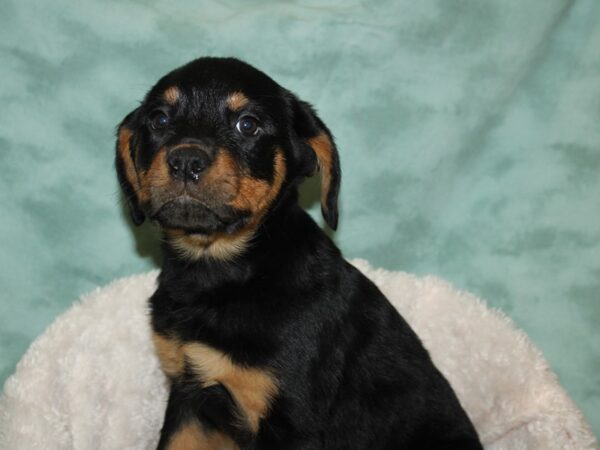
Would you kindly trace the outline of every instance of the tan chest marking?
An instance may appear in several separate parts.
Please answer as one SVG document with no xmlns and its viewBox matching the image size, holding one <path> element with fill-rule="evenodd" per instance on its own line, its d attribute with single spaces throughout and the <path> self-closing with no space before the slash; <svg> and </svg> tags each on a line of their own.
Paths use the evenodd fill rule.
<svg viewBox="0 0 600 450">
<path fill-rule="evenodd" d="M 187 362 L 198 377 L 201 387 L 208 387 L 217 384 L 221 384 L 227 388 L 237 403 L 250 428 L 256 433 L 259 427 L 260 420 L 266 416 L 271 402 L 278 392 L 277 383 L 273 375 L 262 369 L 242 366 L 233 362 L 229 356 L 207 345 L 200 343 L 186 343 L 154 333 L 153 340 L 163 370 L 170 378 L 175 378 L 182 374 Z"/>
<path fill-rule="evenodd" d="M 219 432 L 214 431 L 208 432 L 204 431 L 199 423 L 192 421 L 182 426 L 172 437 L 167 447 L 168 450 L 238 450 L 237 445 L 227 436 Z"/>
<path fill-rule="evenodd" d="M 172 378 L 175 378 L 183 372 L 185 364 L 185 356 L 183 351 L 181 342 L 176 339 L 166 337 L 157 333 L 153 333 L 153 340 L 156 353 L 160 361 L 162 369 L 166 375 Z"/>
<path fill-rule="evenodd" d="M 204 388 L 219 383 L 225 386 L 232 395 L 246 418 L 252 430 L 257 433 L 260 420 L 266 416 L 271 402 L 277 393 L 277 384 L 275 379 L 268 371 L 256 368 L 244 367 L 233 363 L 229 356 L 209 346 L 199 343 L 192 343 L 184 345 L 184 350 L 187 360 L 198 375 Z"/>
</svg>

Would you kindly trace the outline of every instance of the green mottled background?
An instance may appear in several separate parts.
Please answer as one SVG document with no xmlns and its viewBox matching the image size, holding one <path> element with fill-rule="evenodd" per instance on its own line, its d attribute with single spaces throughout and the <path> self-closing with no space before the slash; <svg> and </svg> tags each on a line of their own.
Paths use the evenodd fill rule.
<svg viewBox="0 0 600 450">
<path fill-rule="evenodd" d="M 122 207 L 112 166 L 114 127 L 163 73 L 200 55 L 234 55 L 256 65 L 315 105 L 338 139 L 344 171 L 341 226 L 336 238 L 347 257 L 365 257 L 376 265 L 423 274 L 433 273 L 481 296 L 513 318 L 539 346 L 597 432 L 600 427 L 600 0 L 502 0 L 276 1 L 242 0 L 210 1 L 0 0 L 0 382 L 8 376 L 31 341 L 81 294 L 112 279 L 153 268 L 155 251 L 152 229 L 144 226 L 134 234 Z"/>
</svg>

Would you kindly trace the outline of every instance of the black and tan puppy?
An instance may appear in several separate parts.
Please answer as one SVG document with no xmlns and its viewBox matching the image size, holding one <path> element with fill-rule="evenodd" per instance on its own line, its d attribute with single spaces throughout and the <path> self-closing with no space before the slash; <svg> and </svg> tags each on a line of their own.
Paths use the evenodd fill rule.
<svg viewBox="0 0 600 450">
<path fill-rule="evenodd" d="M 322 177 L 322 212 L 329 227 L 337 228 L 337 201 L 340 184 L 340 166 L 332 135 L 311 107 L 258 70 L 236 59 L 201 58 L 166 75 L 150 90 L 142 104 L 125 118 L 119 127 L 116 164 L 119 178 L 135 223 L 140 224 L 146 217 L 158 223 L 164 234 L 164 260 L 157 290 L 150 300 L 155 348 L 172 386 L 158 448 L 167 449 L 481 449 L 478 436 L 446 380 L 434 366 L 418 338 L 375 285 L 344 260 L 337 247 L 298 204 L 298 184 L 320 170 Z"/>
</svg>

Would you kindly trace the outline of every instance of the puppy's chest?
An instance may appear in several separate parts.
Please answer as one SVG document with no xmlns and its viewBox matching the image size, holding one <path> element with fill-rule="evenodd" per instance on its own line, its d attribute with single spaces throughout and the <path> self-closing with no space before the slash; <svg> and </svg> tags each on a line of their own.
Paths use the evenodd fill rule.
<svg viewBox="0 0 600 450">
<path fill-rule="evenodd" d="M 188 381 L 197 382 L 198 389 L 202 389 L 219 384 L 226 388 L 231 395 L 239 409 L 238 413 L 245 419 L 248 425 L 255 433 L 258 429 L 260 420 L 266 417 L 272 402 L 278 393 L 278 384 L 275 374 L 267 368 L 242 364 L 233 360 L 231 356 L 205 343 L 198 341 L 183 341 L 177 337 L 161 334 L 154 332 L 153 337 L 154 345 L 163 370 L 168 377 L 174 380 L 184 377 Z"/>
<path fill-rule="evenodd" d="M 162 291 L 156 292 L 151 301 L 154 345 L 164 373 L 173 381 L 184 380 L 187 387 L 196 386 L 200 390 L 216 385 L 221 385 L 228 391 L 237 406 L 235 413 L 252 432 L 257 433 L 261 419 L 266 418 L 275 399 L 283 394 L 283 383 L 269 361 L 277 361 L 281 352 L 281 327 L 284 327 L 280 309 L 273 308 L 269 301 L 268 289 L 261 290 L 260 302 L 256 301 L 257 295 L 249 288 L 242 292 L 229 291 L 210 306 L 208 301 L 184 301 Z"/>
</svg>

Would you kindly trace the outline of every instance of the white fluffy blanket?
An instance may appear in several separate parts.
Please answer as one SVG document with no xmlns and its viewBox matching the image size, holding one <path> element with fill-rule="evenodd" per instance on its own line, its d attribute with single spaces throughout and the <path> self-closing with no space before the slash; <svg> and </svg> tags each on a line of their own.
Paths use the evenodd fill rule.
<svg viewBox="0 0 600 450">
<path fill-rule="evenodd" d="M 5 386 L 0 403 L 0 449 L 28 449 L 153 449 L 156 443 L 167 398 L 166 385 L 150 342 L 146 301 L 155 288 L 156 271 L 119 280 L 87 295 L 60 317 L 32 345 Z M 561 387 L 542 356 L 525 335 L 500 313 L 489 309 L 477 298 L 456 290 L 445 282 L 433 277 L 420 278 L 404 273 L 373 269 L 364 261 L 356 260 L 352 263 L 374 280 L 420 336 L 440 370 L 446 375 L 476 427 L 486 449 L 565 449 L 580 450 L 597 448 L 595 440 L 582 415 Z"/>
</svg>

